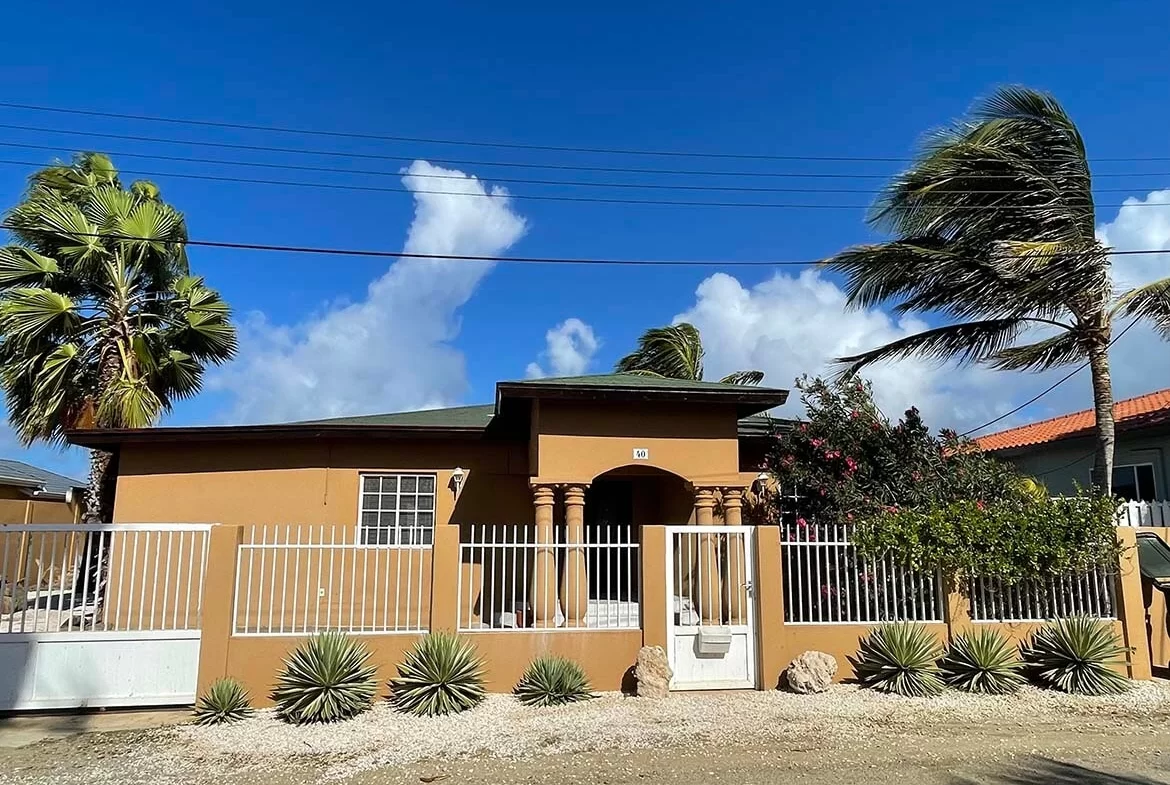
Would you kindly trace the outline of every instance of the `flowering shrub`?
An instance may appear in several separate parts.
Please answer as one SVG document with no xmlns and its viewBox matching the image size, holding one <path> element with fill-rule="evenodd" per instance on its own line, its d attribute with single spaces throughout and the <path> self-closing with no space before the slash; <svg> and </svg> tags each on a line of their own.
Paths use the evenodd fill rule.
<svg viewBox="0 0 1170 785">
<path fill-rule="evenodd" d="M 916 409 L 909 409 L 898 423 L 891 423 L 874 404 L 870 384 L 854 378 L 835 383 L 805 377 L 796 382 L 808 417 L 788 433 L 776 434 L 765 464 L 783 492 L 775 498 L 770 515 L 774 522 L 779 519 L 842 523 L 857 522 L 887 510 L 965 499 L 987 503 L 1019 493 L 1021 480 L 1015 469 L 978 451 L 971 442 L 960 440 L 952 431 L 933 436 Z M 795 491 L 796 498 L 783 495 Z"/>
<path fill-rule="evenodd" d="M 1115 501 L 1083 491 L 1072 497 L 1051 499 L 1041 486 L 949 431 L 932 434 L 915 408 L 907 411 L 899 422 L 891 423 L 874 404 L 870 384 L 854 378 L 835 383 L 805 377 L 797 382 L 808 418 L 787 433 L 776 434 L 765 464 L 781 490 L 762 506 L 765 522 L 782 523 L 799 538 L 809 522 L 851 525 L 851 537 L 863 558 L 893 553 L 913 570 L 940 570 L 953 575 L 995 576 L 1015 580 L 1037 574 L 1075 571 L 1115 560 L 1118 548 L 1114 529 Z"/>
</svg>

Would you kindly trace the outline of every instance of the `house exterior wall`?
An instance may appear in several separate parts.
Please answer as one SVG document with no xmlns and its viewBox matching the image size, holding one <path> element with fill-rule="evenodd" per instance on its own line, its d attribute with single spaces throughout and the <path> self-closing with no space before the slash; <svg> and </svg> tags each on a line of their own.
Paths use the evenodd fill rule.
<svg viewBox="0 0 1170 785">
<path fill-rule="evenodd" d="M 359 505 L 359 475 L 363 472 L 415 472 L 436 474 L 436 523 L 530 523 L 533 517 L 528 481 L 526 445 L 470 439 L 389 441 L 290 441 L 268 442 L 130 444 L 121 449 L 114 522 L 186 522 L 238 524 L 322 524 L 352 538 L 357 529 Z M 456 466 L 467 471 L 462 491 L 456 501 L 451 477 Z"/>
<path fill-rule="evenodd" d="M 1005 455 L 1004 459 L 1013 463 L 1025 473 L 1038 478 L 1054 494 L 1072 493 L 1078 483 L 1082 486 L 1088 485 L 1093 462 L 1095 440 L 1091 438 L 1077 438 L 1039 445 L 1018 454 Z M 1154 470 L 1157 498 L 1161 500 L 1170 499 L 1170 433 L 1122 433 L 1118 434 L 1115 449 L 1114 465 L 1152 463 Z"/>
<path fill-rule="evenodd" d="M 739 474 L 738 420 L 733 406 L 644 403 L 603 406 L 593 403 L 566 401 L 541 401 L 534 405 L 533 430 L 533 475 L 546 482 L 588 482 L 602 473 L 627 465 L 657 468 L 699 484 L 717 484 Z M 648 458 L 634 460 L 634 449 L 647 449 Z"/>
</svg>

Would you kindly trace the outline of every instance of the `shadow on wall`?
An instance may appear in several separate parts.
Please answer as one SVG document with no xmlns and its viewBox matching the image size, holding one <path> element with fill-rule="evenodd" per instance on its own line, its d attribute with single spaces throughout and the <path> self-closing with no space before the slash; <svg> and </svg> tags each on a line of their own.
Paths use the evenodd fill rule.
<svg viewBox="0 0 1170 785">
<path fill-rule="evenodd" d="M 958 778 L 952 780 L 952 785 L 1163 785 L 1163 781 L 1130 774 L 1115 774 L 1092 769 L 1072 763 L 1043 758 L 1037 758 L 976 779 Z"/>
</svg>

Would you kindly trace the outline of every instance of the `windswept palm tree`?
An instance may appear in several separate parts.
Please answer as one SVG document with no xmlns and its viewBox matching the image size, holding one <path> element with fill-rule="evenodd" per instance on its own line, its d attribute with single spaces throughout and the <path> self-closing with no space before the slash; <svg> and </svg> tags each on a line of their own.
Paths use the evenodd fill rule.
<svg viewBox="0 0 1170 785">
<path fill-rule="evenodd" d="M 157 186 L 141 180 L 124 189 L 110 160 L 101 154 L 80 154 L 68 165 L 51 166 L 32 175 L 26 197 L 5 216 L 14 244 L 0 248 L 0 378 L 11 424 L 24 445 L 39 441 L 61 445 L 68 429 L 146 427 L 155 424 L 174 402 L 198 393 L 206 365 L 225 362 L 235 355 L 237 343 L 228 305 L 198 277 L 190 276 L 185 248 L 186 230 L 182 214 L 161 199 Z M 112 499 L 111 455 L 93 450 L 86 520 L 110 521 Z"/>
<path fill-rule="evenodd" d="M 1120 294 L 1113 289 L 1109 251 L 1095 236 L 1096 216 L 1084 143 L 1076 126 L 1053 96 L 1021 87 L 1005 87 L 977 105 L 967 118 L 930 136 L 909 170 L 895 178 L 880 195 L 869 218 L 870 225 L 893 235 L 892 241 L 848 248 L 823 264 L 845 276 L 849 305 L 862 308 L 893 301 L 895 314 L 936 314 L 950 323 L 839 360 L 852 372 L 879 361 L 913 356 L 987 364 L 995 369 L 1039 371 L 1084 362 L 1091 370 L 1098 442 L 1092 479 L 1099 488 L 1111 493 L 1114 440 L 1113 400 L 1108 355 L 1114 320 L 1124 317 L 1147 319 L 1164 335 L 1170 338 L 1170 277 Z"/>
<path fill-rule="evenodd" d="M 648 329 L 639 339 L 637 349 L 619 360 L 614 368 L 616 372 L 667 378 L 703 381 L 703 359 L 704 351 L 699 330 L 689 323 L 680 323 L 664 327 Z M 736 371 L 720 379 L 721 383 L 744 385 L 759 385 L 764 377 L 763 372 L 757 370 Z"/>
</svg>

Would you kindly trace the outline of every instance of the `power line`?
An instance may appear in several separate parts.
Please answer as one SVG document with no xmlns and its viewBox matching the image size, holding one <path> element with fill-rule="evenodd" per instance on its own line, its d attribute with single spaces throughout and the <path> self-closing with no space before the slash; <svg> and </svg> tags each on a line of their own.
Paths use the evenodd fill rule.
<svg viewBox="0 0 1170 785">
<path fill-rule="evenodd" d="M 738 177 L 752 177 L 807 179 L 845 179 L 890 180 L 889 174 L 825 172 L 778 172 L 709 170 L 573 165 L 575 164 L 471 160 L 467 159 L 426 156 L 409 156 L 332 150 L 221 142 L 78 130 L 0 123 L 0 129 L 152 143 L 287 154 L 388 161 L 407 163 L 423 158 L 434 163 L 460 166 L 493 167 L 632 174 Z M 1093 178 L 1146 177 L 1170 177 L 1170 172 L 1115 172 L 1093 174 Z M 971 174 L 964 179 L 1003 179 L 998 175 Z"/>
<path fill-rule="evenodd" d="M 608 266 L 732 266 L 748 267 L 809 266 L 819 264 L 824 259 L 786 260 L 697 260 L 536 257 L 438 254 L 307 246 L 296 246 L 241 242 L 186 239 L 176 242 L 181 245 L 228 249 L 358 257 L 479 262 Z M 94 237 L 116 240 L 157 242 L 157 238 L 152 238 L 106 233 L 64 232 L 17 226 L 0 222 L 0 230 L 78 237 Z M 1170 254 L 1170 249 L 1116 251 L 1113 255 Z"/>
<path fill-rule="evenodd" d="M 740 193 L 786 193 L 879 195 L 881 191 L 865 189 L 769 187 L 613 182 L 536 179 L 492 176 L 490 181 L 514 184 L 599 188 L 729 192 Z M 134 158 L 178 162 L 340 174 L 399 178 L 405 175 L 404 171 L 367 170 L 249 161 L 228 160 L 108 150 L 102 150 L 106 155 L 122 158 Z M 60 151 L 60 146 L 4 142 L 0 142 L 0 147 L 37 150 Z M 444 174 L 410 173 L 411 177 L 446 180 L 467 180 L 464 174 Z M 1017 193 L 1013 190 L 964 190 L 947 193 L 1001 195 Z M 1101 193 L 1133 193 L 1133 188 L 1095 189 Z"/>
<path fill-rule="evenodd" d="M 1016 407 L 985 423 L 960 434 L 960 438 L 965 437 L 999 422 L 1016 413 L 1045 396 L 1089 366 L 1089 361 L 1075 368 L 1066 375 L 1035 396 Z M 1107 348 L 1111 348 L 1115 343 L 1137 324 L 1138 320 L 1136 318 L 1110 341 Z"/>
<path fill-rule="evenodd" d="M 899 163 L 915 160 L 907 157 L 825 156 L 763 154 L 666 150 L 585 147 L 423 137 L 312 129 L 171 117 L 25 104 L 13 102 L 0 102 L 0 107 L 32 111 L 215 128 L 390 142 L 398 142 L 540 151 L 616 155 L 748 160 Z M 1170 161 L 1170 157 L 1120 157 L 1095 159 L 1100 161 L 1117 162 Z"/>
<path fill-rule="evenodd" d="M 868 210 L 871 206 L 866 204 L 824 204 L 771 202 L 671 200 L 514 193 L 509 192 L 505 197 L 528 200 L 629 205 L 767 209 L 851 210 Z M 153 177 L 169 177 L 207 181 L 368 192 L 423 194 L 480 198 L 499 198 L 503 195 L 482 191 L 452 191 L 281 180 L 125 169 L 125 173 Z M 956 206 L 948 209 L 962 211 L 1009 211 L 1042 209 L 1045 205 L 973 205 L 969 206 Z M 1170 208 L 1170 203 L 1138 202 L 1131 204 L 1097 204 L 1096 209 L 1119 209 L 1124 206 Z M 43 167 L 43 163 L 0 159 L 0 165 Z M 920 208 L 909 206 L 894 209 L 912 211 Z"/>
</svg>

